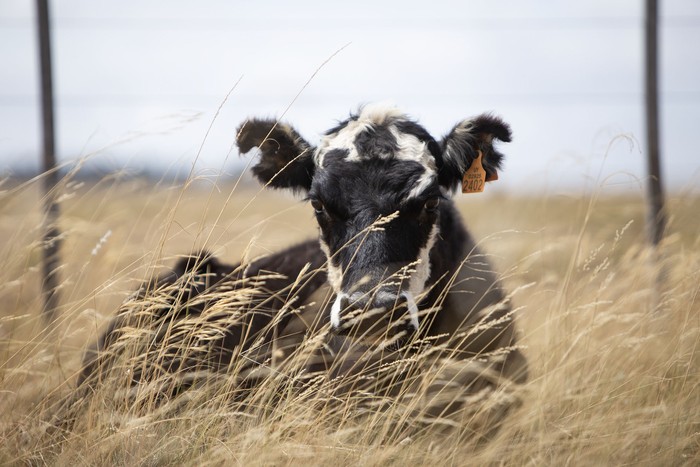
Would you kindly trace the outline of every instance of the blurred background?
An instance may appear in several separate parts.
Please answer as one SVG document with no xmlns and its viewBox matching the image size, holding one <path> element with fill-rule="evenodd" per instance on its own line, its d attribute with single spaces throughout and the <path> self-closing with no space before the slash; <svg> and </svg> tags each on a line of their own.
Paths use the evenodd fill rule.
<svg viewBox="0 0 700 467">
<path fill-rule="evenodd" d="M 544 0 L 464 1 L 367 1 L 339 2 L 151 1 L 96 2 L 88 0 L 50 1 L 56 114 L 57 156 L 60 164 L 88 156 L 86 171 L 95 168 L 173 177 L 193 169 L 199 174 L 236 174 L 247 164 L 232 147 L 236 127 L 248 116 L 285 116 L 310 142 L 364 102 L 389 101 L 419 120 L 438 138 L 460 119 L 488 111 L 500 115 L 514 127 L 514 142 L 503 149 L 509 159 L 500 181 L 488 188 L 499 191 L 579 191 L 600 188 L 641 193 L 645 175 L 643 68 L 643 2 L 639 0 L 595 0 L 584 2 L 552 2 Z M 678 192 L 694 191 L 700 180 L 700 164 L 693 137 L 700 115 L 700 3 L 695 0 L 660 1 L 660 50 L 661 156 L 668 190 Z M 0 174 L 27 175 L 39 171 L 41 152 L 39 66 L 34 2 L 23 0 L 0 1 Z"/>
</svg>

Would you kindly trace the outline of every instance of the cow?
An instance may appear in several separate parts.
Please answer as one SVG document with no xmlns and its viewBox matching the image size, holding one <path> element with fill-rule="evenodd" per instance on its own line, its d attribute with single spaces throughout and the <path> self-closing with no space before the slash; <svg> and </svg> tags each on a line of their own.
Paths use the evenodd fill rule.
<svg viewBox="0 0 700 467">
<path fill-rule="evenodd" d="M 328 372 L 335 379 L 379 370 L 383 363 L 431 348 L 436 356 L 465 364 L 449 369 L 447 379 L 471 388 L 474 378 L 488 373 L 498 380 L 519 384 L 527 380 L 527 362 L 518 347 L 510 299 L 455 208 L 452 196 L 459 187 L 474 188 L 467 178 L 476 175 L 476 191 L 483 188 L 483 181 L 496 179 L 504 159 L 495 142 L 511 142 L 511 128 L 501 119 L 488 113 L 458 122 L 442 139 L 436 140 L 420 124 L 394 107 L 367 105 L 326 132 L 315 147 L 290 125 L 275 119 L 249 118 L 237 131 L 237 146 L 243 155 L 258 147 L 259 156 L 251 172 L 265 187 L 290 190 L 301 195 L 311 205 L 318 227 L 318 237 L 246 264 L 227 265 L 205 252 L 183 258 L 171 272 L 148 282 L 127 304 L 140 303 L 156 290 L 165 291 L 164 298 L 146 314 L 161 320 L 160 331 L 150 334 L 150 350 L 171 338 L 162 323 L 206 314 L 205 322 L 218 322 L 219 335 L 206 341 L 205 351 L 184 356 L 175 352 L 151 352 L 158 355 L 170 355 L 157 366 L 171 373 L 203 369 L 222 374 L 244 359 L 254 363 L 240 387 L 258 384 L 261 373 L 257 369 L 283 362 L 321 332 L 321 343 L 303 363 L 305 374 Z M 94 388 L 115 355 L 114 346 L 134 324 L 134 306 L 125 306 L 86 355 L 78 386 Z M 246 287 L 252 290 L 248 304 L 233 311 L 225 296 Z M 130 373 L 131 383 L 136 385 L 150 377 L 141 370 Z M 436 404 L 435 413 L 442 414 L 452 403 Z M 475 372 L 472 363 L 488 361 Z M 197 378 L 178 385 L 178 392 Z"/>
</svg>

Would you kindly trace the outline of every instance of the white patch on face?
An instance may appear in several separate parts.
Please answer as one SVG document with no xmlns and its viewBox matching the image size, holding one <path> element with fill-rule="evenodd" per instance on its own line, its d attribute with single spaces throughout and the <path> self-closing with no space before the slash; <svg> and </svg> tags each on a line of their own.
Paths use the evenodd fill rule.
<svg viewBox="0 0 700 467">
<path fill-rule="evenodd" d="M 331 258 L 330 250 L 327 244 L 320 237 L 319 239 L 320 247 L 327 257 L 328 277 L 328 281 L 332 288 L 336 294 L 336 298 L 330 310 L 330 321 L 333 329 L 338 329 L 340 325 L 341 300 L 348 296 L 340 291 L 342 280 L 342 272 L 341 268 L 333 265 Z"/>
<path fill-rule="evenodd" d="M 323 167 L 324 158 L 327 152 L 338 149 L 348 151 L 345 161 L 359 161 L 361 160 L 358 154 L 355 145 L 356 136 L 369 127 L 374 122 L 366 120 L 358 120 L 356 121 L 351 121 L 341 130 L 337 133 L 323 137 L 317 150 L 315 156 L 315 162 L 318 167 Z"/>
<path fill-rule="evenodd" d="M 436 223 L 432 228 L 425 246 L 420 250 L 415 271 L 410 275 L 408 290 L 401 292 L 401 296 L 406 299 L 409 316 L 410 321 L 415 330 L 419 330 L 419 321 L 418 317 L 419 311 L 416 303 L 415 298 L 424 292 L 426 283 L 430 275 L 430 253 L 435 243 L 439 229 Z"/>
<path fill-rule="evenodd" d="M 411 199 L 417 197 L 433 183 L 437 176 L 437 170 L 434 158 L 427 148 L 426 144 L 413 135 L 399 133 L 393 126 L 390 130 L 398 142 L 399 148 L 397 155 L 397 159 L 411 161 L 420 163 L 425 170 L 408 194 L 406 198 Z"/>
<path fill-rule="evenodd" d="M 339 266 L 334 266 L 331 260 L 330 250 L 328 246 L 323 239 L 319 238 L 319 242 L 321 250 L 323 251 L 327 258 L 328 277 L 328 281 L 336 294 L 339 294 L 342 282 L 342 270 Z"/>
<path fill-rule="evenodd" d="M 408 120 L 407 116 L 394 107 L 379 103 L 361 108 L 356 120 L 350 120 L 345 127 L 336 133 L 323 137 L 314 156 L 315 162 L 318 167 L 323 167 L 324 159 L 328 152 L 337 149 L 344 150 L 348 152 L 344 159 L 348 162 L 358 162 L 363 161 L 355 146 L 357 136 L 371 126 L 378 126 L 386 124 L 392 120 Z M 425 144 L 413 135 L 400 133 L 394 126 L 390 126 L 389 130 L 396 139 L 400 150 L 393 157 L 402 160 L 409 160 L 419 162 L 426 167 L 431 167 L 435 172 L 435 163 Z"/>
<path fill-rule="evenodd" d="M 416 136 L 409 134 L 399 132 L 393 125 L 389 130 L 396 140 L 398 145 L 398 151 L 395 156 L 399 160 L 412 161 L 417 162 L 427 169 L 435 171 L 436 169 L 434 158 L 427 148 L 427 144 L 419 140 Z"/>
<path fill-rule="evenodd" d="M 430 186 L 431 186 L 437 177 L 436 173 L 432 171 L 426 170 L 420 177 L 417 182 L 407 195 L 405 199 L 410 199 L 418 197 L 422 193 Z"/>
<path fill-rule="evenodd" d="M 425 246 L 420 251 L 417 259 L 418 263 L 415 270 L 411 275 L 409 281 L 408 293 L 413 297 L 417 297 L 424 291 L 426 283 L 430 275 L 431 270 L 430 265 L 430 253 L 436 241 L 439 230 L 438 224 L 434 224 L 432 228 Z"/>
<path fill-rule="evenodd" d="M 418 309 L 417 305 L 413 296 L 410 292 L 405 291 L 400 294 L 406 299 L 408 308 L 410 321 L 415 330 L 417 331 L 419 330 Z"/>
<path fill-rule="evenodd" d="M 333 304 L 331 308 L 330 315 L 330 320 L 332 328 L 336 329 L 340 328 L 340 321 L 341 303 L 342 299 L 348 296 L 342 292 L 337 294 L 336 299 Z"/>
</svg>

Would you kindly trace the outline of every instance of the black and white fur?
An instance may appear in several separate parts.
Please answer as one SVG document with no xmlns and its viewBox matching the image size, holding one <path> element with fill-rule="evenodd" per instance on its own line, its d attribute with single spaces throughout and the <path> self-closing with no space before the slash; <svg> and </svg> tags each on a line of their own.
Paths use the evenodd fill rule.
<svg viewBox="0 0 700 467">
<path fill-rule="evenodd" d="M 281 276 L 266 283 L 266 312 L 230 325 L 227 334 L 211 345 L 219 350 L 215 359 L 218 368 L 226 368 L 235 354 L 234 348 L 245 348 L 251 341 L 241 336 L 255 336 L 276 318 L 278 337 L 296 345 L 309 334 L 308 321 L 331 326 L 336 336 L 354 336 L 372 329 L 392 329 L 406 339 L 430 337 L 436 344 L 450 342 L 451 355 L 469 358 L 508 348 L 507 357 L 495 365 L 498 372 L 515 382 L 525 381 L 528 367 L 517 348 L 513 319 L 500 284 L 465 227 L 450 198 L 480 150 L 487 177 L 499 171 L 503 157 L 494 145 L 495 140 L 510 142 L 511 128 L 499 118 L 486 114 L 459 122 L 439 141 L 433 138 L 421 125 L 392 107 L 366 106 L 324 134 L 316 147 L 307 141 L 291 126 L 273 119 L 250 119 L 238 129 L 237 143 L 242 154 L 259 147 L 259 159 L 251 171 L 263 185 L 303 193 L 314 209 L 320 236 L 247 265 L 224 266 L 211 259 L 198 262 L 206 268 L 208 288 L 273 271 Z M 93 376 L 101 354 L 110 344 L 119 325 L 114 323 L 87 355 L 81 383 Z M 173 274 L 158 279 L 156 286 L 173 283 L 184 274 L 192 274 L 195 261 L 184 259 Z M 294 299 L 294 307 L 306 307 L 306 320 L 292 313 L 275 318 L 275 311 L 284 308 L 287 299 Z M 190 299 L 202 292 L 201 287 L 184 294 Z M 304 280 L 298 280 L 307 271 L 315 271 Z"/>
</svg>

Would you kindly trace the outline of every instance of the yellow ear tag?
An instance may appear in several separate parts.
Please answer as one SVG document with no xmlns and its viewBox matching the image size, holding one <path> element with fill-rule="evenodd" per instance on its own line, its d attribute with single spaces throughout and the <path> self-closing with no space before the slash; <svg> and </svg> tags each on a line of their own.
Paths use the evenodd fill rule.
<svg viewBox="0 0 700 467">
<path fill-rule="evenodd" d="M 486 179 L 486 173 L 482 165 L 482 153 L 479 149 L 477 158 L 472 163 L 468 170 L 464 174 L 462 185 L 462 193 L 478 193 L 483 192 Z"/>
</svg>

